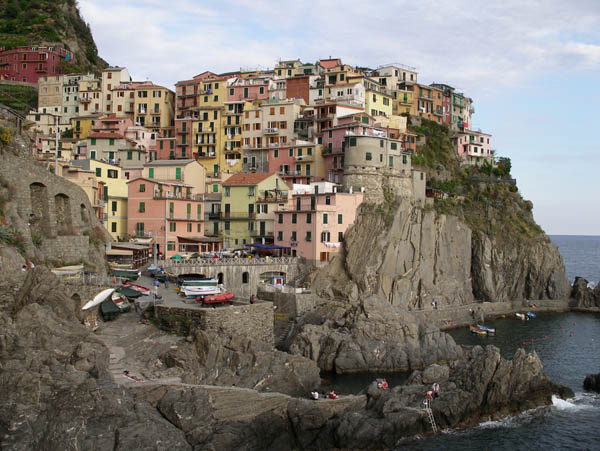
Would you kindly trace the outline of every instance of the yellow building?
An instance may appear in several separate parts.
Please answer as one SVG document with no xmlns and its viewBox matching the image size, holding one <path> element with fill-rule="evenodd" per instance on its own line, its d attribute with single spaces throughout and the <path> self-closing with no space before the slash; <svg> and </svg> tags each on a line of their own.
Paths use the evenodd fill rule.
<svg viewBox="0 0 600 451">
<path fill-rule="evenodd" d="M 302 64 L 300 60 L 291 60 L 287 61 L 279 61 L 277 65 L 275 66 L 274 71 L 275 75 L 279 78 L 284 78 L 284 79 L 293 77 L 301 74 L 300 67 Z"/>
<path fill-rule="evenodd" d="M 86 139 L 91 132 L 94 125 L 94 121 L 100 118 L 103 114 L 97 113 L 90 115 L 86 116 L 72 117 L 70 123 L 73 130 L 73 138 L 79 140 Z"/>
<path fill-rule="evenodd" d="M 153 131 L 158 133 L 173 126 L 174 116 L 174 92 L 161 86 L 155 85 L 151 82 L 144 82 L 135 86 L 135 103 L 134 108 L 135 124 L 143 126 Z"/>
<path fill-rule="evenodd" d="M 406 115 L 410 114 L 413 109 L 414 102 L 413 91 L 409 90 L 396 90 L 395 93 L 395 97 L 393 100 L 393 114 L 397 115 L 406 114 Z"/>
<path fill-rule="evenodd" d="M 223 223 L 224 247 L 236 247 L 259 241 L 267 235 L 267 231 L 273 231 L 273 212 L 258 210 L 257 203 L 263 205 L 262 200 L 266 191 L 280 190 L 287 192 L 288 187 L 282 178 L 273 173 L 239 173 L 232 176 L 223 183 L 223 195 L 221 203 L 221 219 Z"/>
<path fill-rule="evenodd" d="M 122 241 L 127 236 L 128 192 L 127 179 L 122 178 L 122 168 L 118 166 L 96 160 L 89 160 L 76 160 L 71 162 L 71 166 L 77 167 L 94 173 L 97 182 L 103 183 L 104 187 L 103 197 L 105 206 L 104 211 L 104 222 L 105 227 L 112 237 L 117 241 Z"/>
</svg>

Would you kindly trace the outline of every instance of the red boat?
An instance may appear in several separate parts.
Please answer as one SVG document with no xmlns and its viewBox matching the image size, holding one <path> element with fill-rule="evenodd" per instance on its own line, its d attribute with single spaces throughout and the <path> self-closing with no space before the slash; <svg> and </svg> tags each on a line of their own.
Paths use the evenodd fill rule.
<svg viewBox="0 0 600 451">
<path fill-rule="evenodd" d="M 128 281 L 122 284 L 122 286 L 141 293 L 144 295 L 149 295 L 151 291 L 147 288 L 143 286 L 135 284 L 129 281 Z"/>
<path fill-rule="evenodd" d="M 203 305 L 207 304 L 211 304 L 226 303 L 230 301 L 234 298 L 234 293 L 228 292 L 203 296 L 199 296 L 196 298 L 199 303 L 200 301 Z"/>
</svg>

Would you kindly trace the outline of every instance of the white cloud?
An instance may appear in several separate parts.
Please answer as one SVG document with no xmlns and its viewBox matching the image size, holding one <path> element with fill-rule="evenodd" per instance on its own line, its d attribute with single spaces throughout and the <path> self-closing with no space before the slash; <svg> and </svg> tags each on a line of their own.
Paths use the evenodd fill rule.
<svg viewBox="0 0 600 451">
<path fill-rule="evenodd" d="M 331 55 L 340 57 L 348 63 L 372 67 L 394 61 L 418 67 L 423 81 L 443 81 L 460 86 L 466 91 L 479 90 L 494 84 L 504 85 L 519 82 L 567 63 L 574 70 L 600 66 L 599 46 L 591 42 L 598 39 L 600 11 L 595 2 L 582 2 L 503 0 L 489 1 L 476 6 L 469 0 L 441 1 L 380 1 L 372 4 L 351 0 L 345 2 L 307 1 L 288 2 L 260 0 L 239 0 L 211 1 L 173 0 L 168 3 L 161 0 L 80 0 L 82 14 L 91 25 L 101 56 L 113 64 L 126 65 L 137 78 L 149 78 L 169 86 L 205 70 L 221 72 L 253 67 L 273 67 L 277 59 L 299 58 L 311 62 Z"/>
</svg>

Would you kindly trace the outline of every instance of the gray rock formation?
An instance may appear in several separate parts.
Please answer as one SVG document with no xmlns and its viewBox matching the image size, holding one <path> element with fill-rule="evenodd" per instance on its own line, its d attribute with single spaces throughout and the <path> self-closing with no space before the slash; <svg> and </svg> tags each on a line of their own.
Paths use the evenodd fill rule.
<svg viewBox="0 0 600 451">
<path fill-rule="evenodd" d="M 174 449 L 183 450 L 190 449 L 182 432 L 167 421 L 154 409 L 146 403 L 136 403 L 128 393 L 114 385 L 107 373 L 109 356 L 106 348 L 78 322 L 73 303 L 61 289 L 56 277 L 40 268 L 24 273 L 24 282 L 12 305 L 3 304 L 0 320 L 0 434 L 3 449 L 10 450 L 40 449 L 53 450 L 79 449 L 88 450 Z"/>
<path fill-rule="evenodd" d="M 258 393 L 248 389 L 199 386 L 181 387 L 170 386 L 154 387 L 136 387 L 134 396 L 137 401 L 150 403 L 157 408 L 166 419 L 184 432 L 188 443 L 196 449 L 263 449 L 268 450 L 291 449 L 389 449 L 397 447 L 402 439 L 432 431 L 421 403 L 433 380 L 441 385 L 440 396 L 433 403 L 433 413 L 440 428 L 468 424 L 476 421 L 550 404 L 552 395 L 573 396 L 571 391 L 553 383 L 541 373 L 541 364 L 535 353 L 528 354 L 519 349 L 511 362 L 501 359 L 498 349 L 475 347 L 463 359 L 448 366 L 437 365 L 415 373 L 407 385 L 382 390 L 372 383 L 365 396 L 344 396 L 336 400 L 314 400 L 294 398 L 279 394 Z"/>
<path fill-rule="evenodd" d="M 294 336 L 288 346 L 291 353 L 298 354 L 316 361 L 321 370 L 341 373 L 365 371 L 404 372 L 417 368 L 422 368 L 434 362 L 457 360 L 462 354 L 461 350 L 450 336 L 433 327 L 416 321 L 409 312 L 399 315 L 393 306 L 373 296 L 351 305 L 345 305 L 335 308 L 325 305 L 307 315 L 299 328 L 300 332 Z"/>
<path fill-rule="evenodd" d="M 275 350 L 271 347 L 260 343 L 255 343 L 244 337 L 224 336 L 197 330 L 191 343 L 183 343 L 159 357 L 173 375 L 178 374 L 184 382 L 192 384 L 217 385 L 225 386 L 232 385 L 239 387 L 251 388 L 260 391 L 285 393 L 291 395 L 307 394 L 321 383 L 318 367 L 315 362 L 307 358 Z M 174 367 L 180 369 L 178 373 L 173 372 Z"/>
<path fill-rule="evenodd" d="M 441 214 L 403 202 L 396 206 L 364 204 L 354 226 L 348 231 L 343 254 L 321 273 L 316 275 L 313 284 L 316 291 L 329 298 L 337 297 L 355 300 L 360 296 L 375 295 L 402 310 L 427 309 L 434 299 L 440 308 L 468 304 L 476 301 L 510 301 L 522 299 L 567 299 L 570 289 L 561 256 L 546 236 L 538 239 L 507 241 L 494 238 L 480 232 L 473 234 L 468 226 L 455 216 Z"/>
<path fill-rule="evenodd" d="M 600 372 L 599 374 L 591 375 L 587 375 L 584 380 L 583 385 L 585 390 L 592 390 L 598 392 L 600 392 Z"/>
<path fill-rule="evenodd" d="M 472 285 L 475 298 L 485 301 L 503 301 L 525 299 L 531 300 L 546 299 L 565 299 L 569 297 L 570 287 L 564 268 L 563 260 L 557 249 L 545 235 L 539 239 L 531 240 L 526 243 L 516 241 L 511 243 L 505 242 L 499 243 L 497 239 L 488 236 L 480 232 L 473 236 L 472 245 Z"/>
<path fill-rule="evenodd" d="M 574 302 L 573 306 L 581 308 L 587 308 L 600 307 L 600 284 L 596 285 L 593 289 L 588 287 L 588 281 L 581 277 L 576 277 L 571 292 L 570 297 Z"/>
</svg>

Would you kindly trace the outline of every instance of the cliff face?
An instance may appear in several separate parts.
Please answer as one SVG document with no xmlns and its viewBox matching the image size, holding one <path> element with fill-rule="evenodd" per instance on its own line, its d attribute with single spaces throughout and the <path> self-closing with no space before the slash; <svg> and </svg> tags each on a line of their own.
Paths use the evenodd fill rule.
<svg viewBox="0 0 600 451">
<path fill-rule="evenodd" d="M 344 254 L 341 261 L 316 276 L 314 287 L 324 295 L 345 297 L 362 296 L 372 294 L 387 301 L 401 310 L 412 310 L 426 308 L 435 300 L 440 307 L 469 304 L 476 301 L 506 301 L 524 299 L 564 299 L 568 297 L 570 289 L 560 254 L 544 234 L 530 239 L 508 239 L 486 234 L 481 231 L 472 232 L 472 228 L 456 216 L 439 213 L 432 209 L 424 209 L 404 202 L 399 205 L 363 205 L 356 223 L 347 235 Z"/>
</svg>

